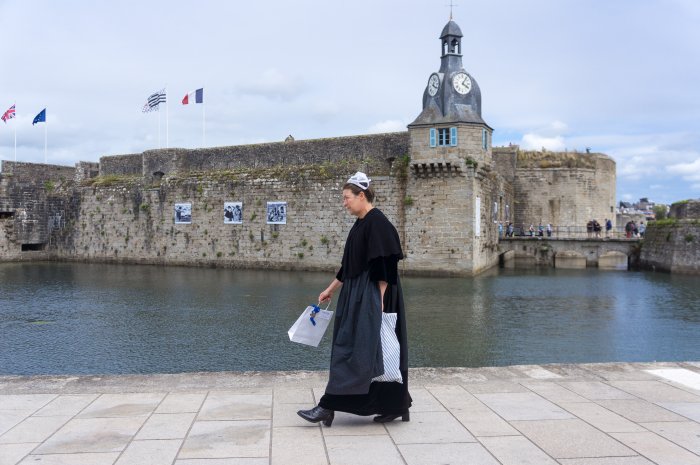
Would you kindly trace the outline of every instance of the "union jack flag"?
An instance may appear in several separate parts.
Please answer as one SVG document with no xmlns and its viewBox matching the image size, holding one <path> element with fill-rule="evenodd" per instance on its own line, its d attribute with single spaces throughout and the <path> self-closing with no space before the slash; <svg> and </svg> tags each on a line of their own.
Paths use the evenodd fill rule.
<svg viewBox="0 0 700 465">
<path fill-rule="evenodd" d="M 1 118 L 3 122 L 7 123 L 8 120 L 14 118 L 15 116 L 15 105 L 13 104 L 2 116 Z"/>
</svg>

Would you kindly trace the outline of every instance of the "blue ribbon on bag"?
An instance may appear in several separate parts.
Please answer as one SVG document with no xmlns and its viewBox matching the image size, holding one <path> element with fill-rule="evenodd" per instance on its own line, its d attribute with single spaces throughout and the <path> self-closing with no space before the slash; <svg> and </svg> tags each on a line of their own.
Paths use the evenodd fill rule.
<svg viewBox="0 0 700 465">
<path fill-rule="evenodd" d="M 310 319 L 311 323 L 315 326 L 316 325 L 315 316 L 316 314 L 320 312 L 320 307 L 316 305 L 312 305 L 313 309 L 310 313 Z"/>
</svg>

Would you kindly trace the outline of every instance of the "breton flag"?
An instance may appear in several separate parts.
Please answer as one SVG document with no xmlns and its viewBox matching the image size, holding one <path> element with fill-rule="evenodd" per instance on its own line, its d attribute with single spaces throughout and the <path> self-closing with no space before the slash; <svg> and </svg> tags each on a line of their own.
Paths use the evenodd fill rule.
<svg viewBox="0 0 700 465">
<path fill-rule="evenodd" d="M 203 103 L 203 88 L 200 88 L 186 94 L 182 100 L 182 105 L 186 105 L 190 103 Z M 195 98 L 194 102 L 190 102 L 190 98 L 193 94 Z"/>
<path fill-rule="evenodd" d="M 1 118 L 3 122 L 8 123 L 6 122 L 10 119 L 15 118 L 16 114 L 15 113 L 15 104 L 13 104 L 2 116 Z"/>
<path fill-rule="evenodd" d="M 159 103 L 166 103 L 166 93 L 164 88 L 160 91 L 152 94 L 148 97 L 147 101 L 144 106 L 142 112 L 159 111 Z"/>
<path fill-rule="evenodd" d="M 46 109 L 43 109 L 42 111 L 37 114 L 33 120 L 33 122 L 32 124 L 34 125 L 40 122 L 46 122 Z"/>
</svg>

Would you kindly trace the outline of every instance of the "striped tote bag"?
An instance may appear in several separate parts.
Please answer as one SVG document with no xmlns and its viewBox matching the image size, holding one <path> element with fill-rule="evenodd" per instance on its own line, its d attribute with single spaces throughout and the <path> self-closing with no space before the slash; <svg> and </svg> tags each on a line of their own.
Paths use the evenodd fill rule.
<svg viewBox="0 0 700 465">
<path fill-rule="evenodd" d="M 372 379 L 372 381 L 387 382 L 397 382 L 402 383 L 402 376 L 399 368 L 400 354 L 400 346 L 395 332 L 395 328 L 397 323 L 397 313 L 382 313 L 382 323 L 380 332 L 383 356 L 384 374 Z"/>
</svg>

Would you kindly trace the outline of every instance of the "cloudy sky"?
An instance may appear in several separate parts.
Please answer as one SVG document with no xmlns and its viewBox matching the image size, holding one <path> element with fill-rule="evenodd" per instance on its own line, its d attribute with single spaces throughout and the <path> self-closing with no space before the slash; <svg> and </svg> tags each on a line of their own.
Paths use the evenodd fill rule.
<svg viewBox="0 0 700 465">
<path fill-rule="evenodd" d="M 71 165 L 80 160 L 97 161 L 100 156 L 138 152 L 158 147 L 160 118 L 160 145 L 166 145 L 166 112 L 141 113 L 148 94 L 168 87 L 168 146 L 192 148 L 202 146 L 202 106 L 179 104 L 186 91 L 205 88 L 206 146 L 280 141 L 291 133 L 297 140 L 402 130 L 420 113 L 422 94 L 429 75 L 440 67 L 439 35 L 449 16 L 449 0 L 311 0 L 251 2 L 203 0 L 196 2 L 172 1 L 0 0 L 0 114 L 16 102 L 18 118 L 0 126 L 0 159 L 14 159 L 14 132 L 16 128 L 18 161 L 44 161 L 44 129 L 48 135 L 48 162 Z M 586 147 L 611 155 L 617 162 L 618 200 L 650 199 L 667 203 L 700 195 L 700 1 L 690 0 L 455 0 L 454 17 L 463 32 L 463 65 L 476 78 L 482 90 L 484 119 L 495 129 L 494 145 L 520 144 L 522 148 L 584 151 Z M 32 126 L 32 118 L 46 106 L 48 125 Z"/>
</svg>

